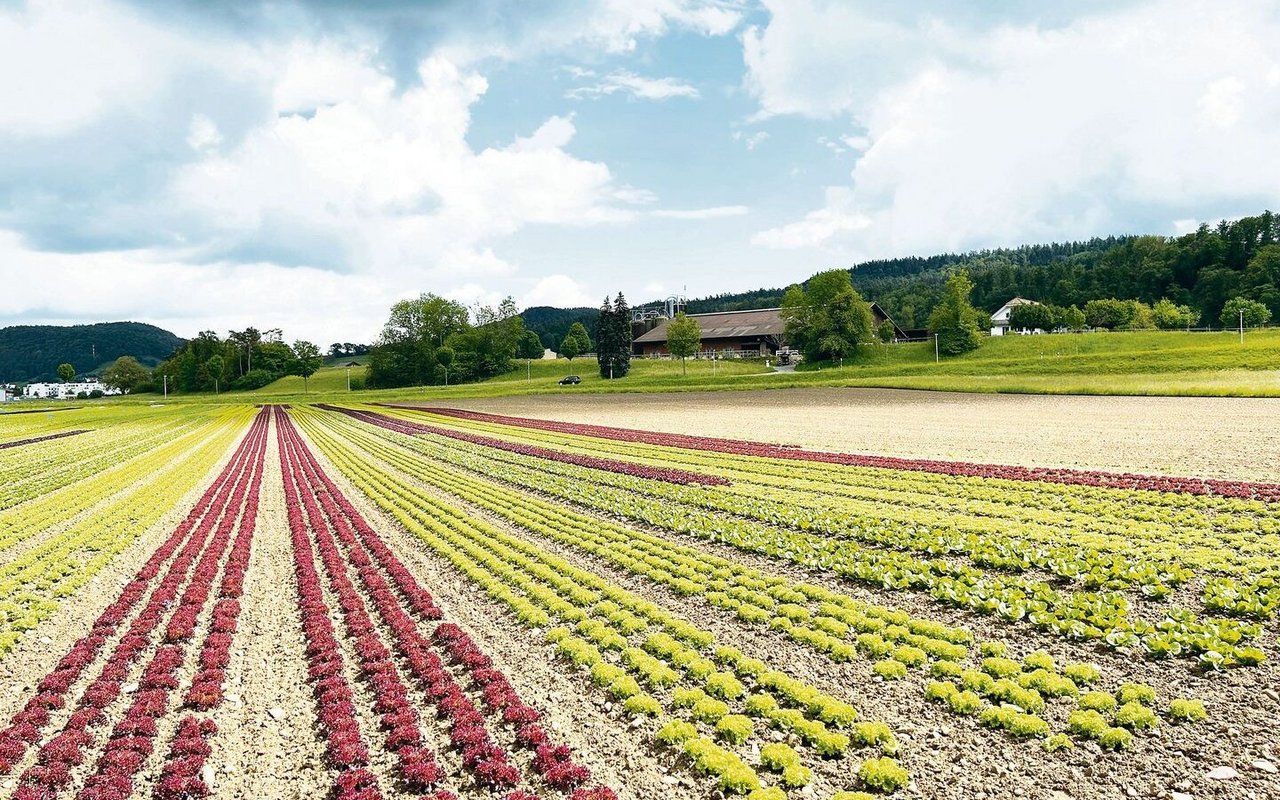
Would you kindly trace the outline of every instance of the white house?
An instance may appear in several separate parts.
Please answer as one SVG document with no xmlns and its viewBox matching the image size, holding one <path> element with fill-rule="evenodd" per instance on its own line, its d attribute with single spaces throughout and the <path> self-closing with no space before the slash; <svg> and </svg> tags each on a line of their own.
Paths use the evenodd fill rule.
<svg viewBox="0 0 1280 800">
<path fill-rule="evenodd" d="M 24 392 L 24 397 L 43 399 L 74 399 L 81 393 L 89 394 L 94 391 L 100 391 L 105 395 L 119 395 L 123 393 L 119 388 L 105 386 L 97 377 L 89 377 L 81 381 L 64 383 L 34 383 L 26 385 Z"/>
<path fill-rule="evenodd" d="M 1010 326 L 1010 319 L 1012 311 L 1015 307 L 1022 305 L 1040 305 L 1037 302 L 1018 296 L 1013 298 L 991 315 L 992 325 L 990 332 L 991 336 L 1000 336 L 1005 334 Z"/>
</svg>

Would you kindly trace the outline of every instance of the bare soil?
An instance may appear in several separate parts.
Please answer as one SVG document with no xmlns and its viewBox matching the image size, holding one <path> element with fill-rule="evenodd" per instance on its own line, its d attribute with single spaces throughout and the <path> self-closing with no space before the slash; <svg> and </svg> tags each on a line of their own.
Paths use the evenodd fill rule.
<svg viewBox="0 0 1280 800">
<path fill-rule="evenodd" d="M 797 445 L 820 449 L 896 456 L 1266 481 L 1280 481 L 1280 400 L 1263 398 L 1054 396 L 981 394 L 860 388 L 803 388 L 759 391 L 646 394 L 560 394 L 423 403 L 536 418 Z"/>
</svg>

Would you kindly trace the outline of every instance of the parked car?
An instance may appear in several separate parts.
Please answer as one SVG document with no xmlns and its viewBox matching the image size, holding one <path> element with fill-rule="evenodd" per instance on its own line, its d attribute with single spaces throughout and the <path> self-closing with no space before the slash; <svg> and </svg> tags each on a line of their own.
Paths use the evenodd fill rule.
<svg viewBox="0 0 1280 800">
<path fill-rule="evenodd" d="M 581 383 L 581 378 L 576 375 L 570 375 L 563 378 L 559 381 L 559 385 L 576 385 Z"/>
</svg>

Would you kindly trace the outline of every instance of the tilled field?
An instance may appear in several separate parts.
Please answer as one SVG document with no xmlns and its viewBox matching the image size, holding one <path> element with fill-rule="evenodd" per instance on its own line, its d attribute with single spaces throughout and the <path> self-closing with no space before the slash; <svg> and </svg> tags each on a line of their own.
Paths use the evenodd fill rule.
<svg viewBox="0 0 1280 800">
<path fill-rule="evenodd" d="M 466 410 L 351 405 L 132 412 L 128 420 L 43 418 L 13 432 L 0 460 L 9 490 L 0 525 L 0 798 L 250 797 L 431 798 L 836 798 L 1280 798 L 1280 706 L 1276 619 L 1280 606 L 1280 486 L 1228 471 L 1162 470 L 1162 476 L 1066 469 L 1069 459 L 1002 458 L 976 443 L 961 463 L 936 450 L 854 447 L 834 405 L 815 411 L 832 436 L 704 438 L 728 428 L 619 424 L 611 412 L 501 417 Z M 96 440 L 105 469 L 63 477 L 48 466 Z"/>
<path fill-rule="evenodd" d="M 450 405 L 491 413 L 801 445 L 806 447 L 918 458 L 928 458 L 1276 481 L 1280 480 L 1280 462 L 1268 455 L 1280 452 L 1280 406 L 1275 399 L 1195 397 L 1132 397 L 978 394 L 883 389 L 819 388 L 759 391 L 573 395 L 571 389 L 552 395 L 457 400 Z"/>
</svg>

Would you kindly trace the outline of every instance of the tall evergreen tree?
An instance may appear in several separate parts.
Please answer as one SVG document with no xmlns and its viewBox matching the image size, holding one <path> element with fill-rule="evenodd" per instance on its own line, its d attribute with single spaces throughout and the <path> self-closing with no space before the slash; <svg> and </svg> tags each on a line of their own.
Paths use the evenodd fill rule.
<svg viewBox="0 0 1280 800">
<path fill-rule="evenodd" d="M 597 324 L 597 357 L 600 375 L 605 378 L 616 378 L 625 377 L 629 372 L 632 342 L 630 312 L 623 294 L 619 292 L 612 304 L 607 296 L 603 302 Z"/>
</svg>

